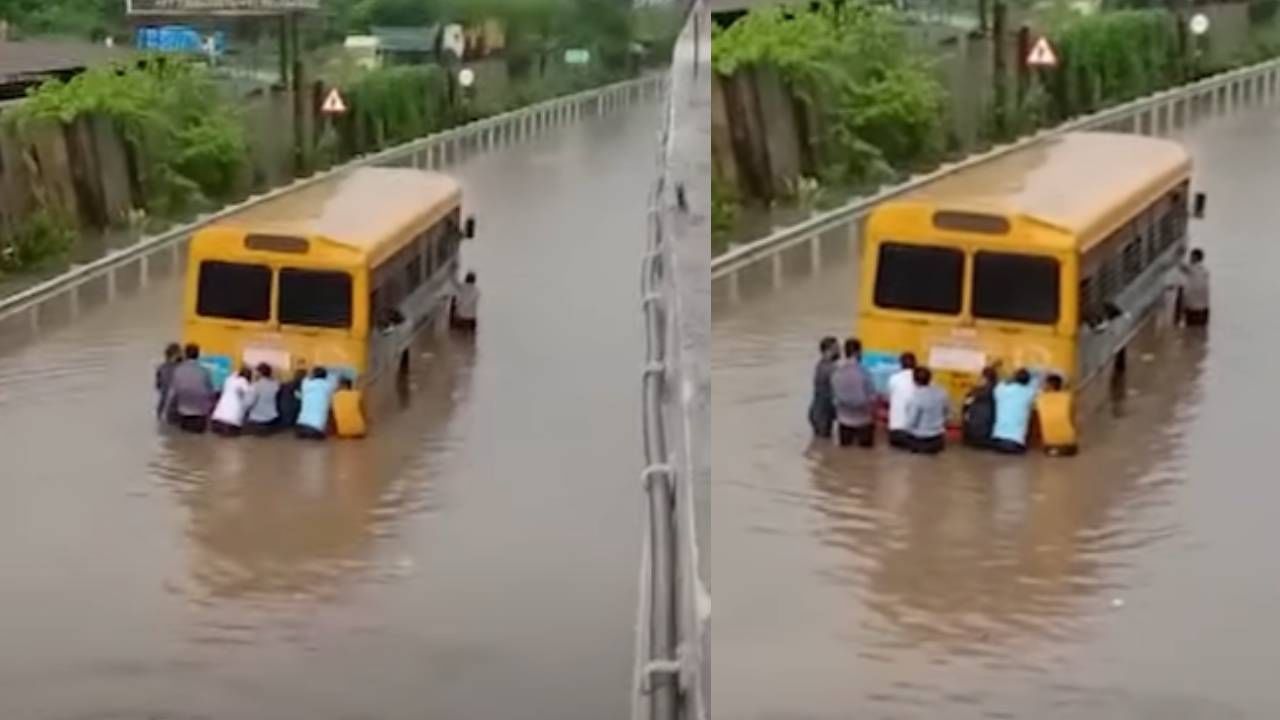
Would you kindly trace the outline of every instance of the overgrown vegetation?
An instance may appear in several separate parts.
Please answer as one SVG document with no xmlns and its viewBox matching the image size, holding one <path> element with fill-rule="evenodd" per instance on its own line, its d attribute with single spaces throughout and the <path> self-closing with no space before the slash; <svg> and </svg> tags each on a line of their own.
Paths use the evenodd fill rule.
<svg viewBox="0 0 1280 720">
<path fill-rule="evenodd" d="M 857 186 L 877 183 L 892 175 L 895 168 L 908 168 L 937 155 L 941 148 L 941 115 L 944 93 L 925 57 L 909 48 L 904 34 L 891 9 L 860 3 L 839 3 L 823 0 L 817 4 L 760 8 L 713 37 L 713 63 L 715 71 L 725 77 L 747 67 L 768 67 L 777 71 L 809 114 L 818 120 L 818 138 L 810 138 L 820 180 L 828 184 Z"/>
<path fill-rule="evenodd" d="M 126 2 L 122 0 L 0 0 L 0 19 L 7 21 L 25 33 L 33 35 L 65 35 L 96 39 L 116 31 L 122 27 Z"/>
<path fill-rule="evenodd" d="M 741 78 L 752 92 L 761 92 L 760 69 L 778 73 L 801 109 L 795 114 L 800 137 L 802 174 L 814 169 L 824 187 L 823 200 L 829 200 L 833 186 L 844 195 L 862 193 L 879 183 L 900 179 L 905 172 L 934 165 L 941 156 L 969 152 L 947 116 L 966 104 L 950 102 L 926 58 L 911 48 L 903 34 L 908 18 L 872 0 L 821 0 L 817 3 L 756 8 L 713 38 L 713 65 L 721 78 L 752 72 L 756 78 Z M 1007 141 L 1073 117 L 1132 100 L 1218 72 L 1280 56 L 1280 0 L 1257 0 L 1249 5 L 1251 28 L 1247 43 L 1236 40 L 1230 52 L 1208 46 L 1217 37 L 1196 38 L 1179 25 L 1184 21 L 1165 3 L 1137 0 L 1108 5 L 1127 8 L 1082 14 L 1069 0 L 1035 3 L 1036 26 L 1050 36 L 1061 62 L 1059 69 L 1035 74 L 1015 93 L 1016 57 L 1007 56 L 1009 74 L 993 94 L 1011 98 L 1007 107 L 979 106 L 978 142 Z M 756 159 L 760 153 L 754 128 L 737 152 L 742 188 L 724 188 L 713 178 L 713 248 L 719 252 L 735 215 L 733 191 L 751 195 L 754 201 L 782 199 L 790 182 Z M 734 82 L 724 83 L 731 123 L 744 108 L 734 106 Z"/>
<path fill-rule="evenodd" d="M 726 234 L 731 230 L 739 212 L 736 194 L 731 186 L 713 174 L 711 185 L 712 230 L 713 252 L 717 253 L 721 252 L 727 248 Z"/>
<path fill-rule="evenodd" d="M 64 82 L 53 80 L 40 87 L 4 117 L 22 136 L 44 121 L 68 124 L 89 116 L 109 118 L 123 134 L 133 160 L 147 210 L 152 216 L 179 218 L 198 208 L 231 199 L 238 190 L 248 154 L 243 125 L 204 68 L 196 64 L 155 58 L 136 66 L 95 68 Z"/>
<path fill-rule="evenodd" d="M 893 9 L 861 2 L 823 1 L 817 3 L 757 8 L 729 28 L 713 33 L 713 68 L 725 78 L 745 69 L 766 68 L 777 72 L 797 102 L 803 105 L 803 116 L 812 119 L 811 130 L 802 139 L 808 146 L 806 156 L 813 159 L 812 171 L 823 186 L 860 189 L 876 186 L 902 172 L 936 161 L 943 148 L 944 93 L 926 57 L 911 48 Z M 726 193 L 718 229 L 713 221 L 713 234 L 721 237 L 732 216 Z"/>
<path fill-rule="evenodd" d="M 0 274 L 35 270 L 64 257 L 76 240 L 74 224 L 62 214 L 48 209 L 41 209 L 26 218 L 6 233 L 0 233 Z"/>
<path fill-rule="evenodd" d="M 1192 71 L 1187 54 L 1180 45 L 1177 16 L 1165 10 L 1128 10 L 1092 15 L 1080 15 L 1071 18 L 1050 33 L 1065 63 L 1055 74 L 1049 88 L 1054 118 L 1061 119 L 1128 101 L 1186 81 Z"/>
</svg>

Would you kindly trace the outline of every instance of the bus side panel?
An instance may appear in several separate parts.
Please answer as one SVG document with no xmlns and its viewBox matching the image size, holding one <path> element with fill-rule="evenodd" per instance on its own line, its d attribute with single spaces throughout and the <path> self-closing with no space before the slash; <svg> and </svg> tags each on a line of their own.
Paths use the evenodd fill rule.
<svg viewBox="0 0 1280 720">
<path fill-rule="evenodd" d="M 1166 249 L 1138 277 L 1111 300 L 1125 315 L 1110 320 L 1104 327 L 1097 329 L 1081 327 L 1078 360 L 1080 378 L 1087 382 L 1105 374 L 1117 353 L 1124 350 L 1165 305 L 1167 286 L 1167 279 L 1185 250 L 1185 241 L 1179 241 Z"/>
<path fill-rule="evenodd" d="M 371 329 L 368 338 L 369 375 L 371 383 L 380 383 L 382 379 L 396 377 L 403 354 L 407 352 L 412 353 L 412 347 L 417 337 L 430 328 L 434 328 L 446 310 L 453 291 L 453 280 L 457 275 L 458 257 L 456 247 L 444 264 L 434 269 L 430 277 L 400 301 L 395 307 L 405 319 L 401 325 L 383 330 Z"/>
</svg>

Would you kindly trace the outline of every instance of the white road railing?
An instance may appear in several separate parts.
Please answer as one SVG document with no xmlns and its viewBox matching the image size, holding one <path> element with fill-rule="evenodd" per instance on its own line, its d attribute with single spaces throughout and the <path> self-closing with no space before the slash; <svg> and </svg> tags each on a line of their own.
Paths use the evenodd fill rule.
<svg viewBox="0 0 1280 720">
<path fill-rule="evenodd" d="M 636 666 L 632 720 L 707 720 L 709 681 L 709 590 L 700 570 L 697 519 L 693 478 L 703 472 L 695 445 L 701 436 L 694 424 L 707 423 L 691 400 L 698 384 L 695 354 L 701 352 L 688 329 L 699 322 L 690 305 L 705 301 L 705 265 L 691 264 L 686 271 L 679 266 L 689 248 L 706 248 L 706 225 L 689 219 L 695 214 L 709 219 L 709 208 L 700 208 L 705 193 L 685 188 L 690 155 L 706 154 L 690 136 L 697 125 L 677 116 L 682 113 L 702 113 L 709 120 L 709 16 L 704 1 L 691 2 L 686 23 L 676 46 L 659 147 L 658 174 L 651 197 L 648 250 L 643 264 L 641 288 L 646 335 L 646 354 L 642 389 L 644 467 L 642 478 L 647 510 L 641 567 L 636 646 Z"/>
</svg>

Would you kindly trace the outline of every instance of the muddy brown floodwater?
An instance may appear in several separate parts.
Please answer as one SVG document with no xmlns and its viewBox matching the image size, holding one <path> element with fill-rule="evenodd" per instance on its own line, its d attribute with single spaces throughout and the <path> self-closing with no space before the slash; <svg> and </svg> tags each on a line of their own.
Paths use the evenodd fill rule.
<svg viewBox="0 0 1280 720">
<path fill-rule="evenodd" d="M 164 343 L 178 332 L 179 285 L 170 278 L 21 345 L 0 346 L 0 718 L 7 720 L 324 720 L 458 718 L 593 720 L 624 717 L 629 707 L 641 524 L 639 394 L 643 344 L 638 281 L 660 113 L 656 103 L 472 161 L 458 170 L 480 231 L 464 248 L 463 265 L 478 270 L 482 294 L 480 331 L 474 345 L 441 335 L 420 346 L 411 403 L 376 422 L 367 441 L 305 445 L 295 441 L 180 437 L 156 430 L 151 370 Z"/>
<path fill-rule="evenodd" d="M 807 250 L 787 260 L 782 288 L 768 291 L 769 275 L 744 278 L 741 302 L 713 298 L 712 560 L 719 592 L 713 633 L 716 715 L 737 720 L 927 719 L 1280 718 L 1275 668 L 1280 666 L 1280 475 L 1274 470 L 1280 441 L 1276 270 L 1280 267 L 1280 206 L 1274 196 L 1280 173 L 1280 116 L 1267 109 L 1206 125 L 1185 138 L 1197 161 L 1196 183 L 1209 193 L 1208 218 L 1192 225 L 1193 242 L 1206 248 L 1213 279 L 1214 323 L 1206 338 L 1173 333 L 1149 338 L 1131 359 L 1128 397 L 1089 419 L 1081 457 L 1006 459 L 954 449 L 939 458 L 901 456 L 882 447 L 871 452 L 812 445 L 805 415 L 817 338 L 851 329 L 855 263 L 836 241 L 826 248 L 832 258 L 817 277 L 805 273 Z"/>
</svg>

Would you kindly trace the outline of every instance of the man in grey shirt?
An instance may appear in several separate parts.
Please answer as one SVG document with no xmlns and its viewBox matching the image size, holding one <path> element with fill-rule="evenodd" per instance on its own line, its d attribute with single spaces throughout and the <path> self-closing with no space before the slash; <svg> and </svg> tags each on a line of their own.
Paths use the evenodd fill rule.
<svg viewBox="0 0 1280 720">
<path fill-rule="evenodd" d="M 850 446 L 856 441 L 862 447 L 874 447 L 874 424 L 873 411 L 876 394 L 874 384 L 869 375 L 861 365 L 861 342 L 850 337 L 844 344 L 845 359 L 836 368 L 831 376 L 831 386 L 835 409 L 838 433 L 838 441 L 841 446 Z"/>
<path fill-rule="evenodd" d="M 913 380 L 916 387 L 907 405 L 907 431 L 909 438 L 907 449 L 914 453 L 933 454 L 939 453 L 945 448 L 946 422 L 949 406 L 949 399 L 946 392 L 940 387 L 931 384 L 932 374 L 927 368 L 919 367 L 914 370 Z"/>
<path fill-rule="evenodd" d="M 201 433 L 205 432 L 208 418 L 213 406 L 213 401 L 216 394 L 209 371 L 199 363 L 199 346 L 189 343 L 184 350 L 185 359 L 173 369 L 168 394 L 165 417 L 175 417 L 179 427 L 188 432 Z"/>
</svg>

